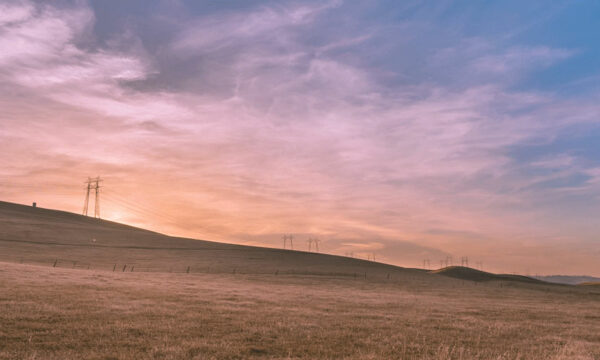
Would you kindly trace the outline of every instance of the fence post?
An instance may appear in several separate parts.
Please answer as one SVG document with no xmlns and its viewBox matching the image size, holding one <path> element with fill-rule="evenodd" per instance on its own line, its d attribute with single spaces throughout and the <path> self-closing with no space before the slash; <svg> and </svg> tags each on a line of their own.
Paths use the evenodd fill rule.
<svg viewBox="0 0 600 360">
<path fill-rule="evenodd" d="M 127 265 L 125 264 L 123 268 L 122 272 L 125 272 Z"/>
<path fill-rule="evenodd" d="M 189 273 L 190 271 L 190 266 L 188 266 L 186 270 L 186 273 Z"/>
<path fill-rule="evenodd" d="M 132 273 L 134 270 L 134 266 L 132 266 L 131 271 Z"/>
<path fill-rule="evenodd" d="M 113 272 L 115 272 L 116 268 L 116 263 L 115 265 L 114 263 Z"/>
<path fill-rule="evenodd" d="M 54 262 L 53 267 L 56 267 L 58 260 L 57 258 Z"/>
</svg>

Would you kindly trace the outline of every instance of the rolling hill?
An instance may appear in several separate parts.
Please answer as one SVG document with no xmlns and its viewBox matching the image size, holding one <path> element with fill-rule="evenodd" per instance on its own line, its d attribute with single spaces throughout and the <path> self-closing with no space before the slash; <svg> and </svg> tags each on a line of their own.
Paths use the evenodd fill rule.
<svg viewBox="0 0 600 360">
<path fill-rule="evenodd" d="M 431 271 L 432 273 L 460 279 L 480 282 L 489 281 L 511 281 L 527 283 L 533 283 L 542 284 L 546 282 L 522 275 L 502 274 L 495 274 L 461 266 L 450 266 L 442 269 Z"/>
<path fill-rule="evenodd" d="M 387 277 L 396 274 L 426 276 L 422 270 L 408 269 L 380 263 L 339 256 L 307 252 L 231 244 L 167 236 L 162 234 L 113 222 L 62 211 L 46 209 L 0 201 L 0 261 L 17 262 L 66 267 L 129 271 L 244 273 L 286 273 L 351 276 L 370 276 Z"/>
<path fill-rule="evenodd" d="M 544 284 L 541 280 L 515 275 L 499 275 L 463 267 L 453 266 L 433 271 L 406 268 L 365 260 L 326 254 L 231 244 L 169 236 L 158 233 L 114 222 L 57 210 L 46 209 L 0 201 L 0 261 L 15 262 L 61 267 L 119 271 L 215 273 L 278 274 L 326 275 L 354 277 L 368 277 L 372 279 L 411 278 L 436 278 L 440 276 L 472 281 L 509 281 L 534 284 Z"/>
</svg>

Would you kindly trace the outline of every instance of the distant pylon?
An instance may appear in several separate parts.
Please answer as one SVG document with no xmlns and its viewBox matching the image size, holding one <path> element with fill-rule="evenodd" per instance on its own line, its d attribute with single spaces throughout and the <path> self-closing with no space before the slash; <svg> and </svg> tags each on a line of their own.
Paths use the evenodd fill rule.
<svg viewBox="0 0 600 360">
<path fill-rule="evenodd" d="M 92 189 L 95 190 L 95 197 L 94 218 L 100 218 L 99 194 L 99 190 L 101 186 L 100 187 L 99 183 L 104 180 L 97 176 L 96 178 L 92 178 L 88 177 L 88 179 L 85 183 L 87 184 L 86 189 L 86 194 L 83 211 L 83 215 L 88 216 L 89 197 Z"/>
<path fill-rule="evenodd" d="M 452 258 L 451 256 L 447 256 L 445 260 L 445 263 L 446 267 L 454 265 L 453 264 Z"/>
<path fill-rule="evenodd" d="M 84 206 L 82 214 L 87 216 L 88 210 L 89 196 L 91 188 L 91 180 L 88 176 L 87 186 L 87 190 L 85 199 L 84 204 Z"/>
<path fill-rule="evenodd" d="M 312 249 L 311 248 L 313 240 L 312 238 L 308 238 L 307 242 L 308 246 L 308 250 L 310 253 Z"/>
<path fill-rule="evenodd" d="M 290 235 L 284 234 L 283 237 L 284 245 L 284 249 L 288 248 L 287 247 L 287 242 L 289 239 L 290 245 L 290 247 L 293 251 L 293 235 L 289 234 Z"/>
<path fill-rule="evenodd" d="M 312 239 L 312 240 L 315 246 L 315 250 L 318 254 L 320 250 L 319 251 L 319 246 L 320 240 L 317 238 L 316 238 Z"/>
<path fill-rule="evenodd" d="M 468 257 L 461 257 L 461 266 L 465 266 L 467 267 L 469 266 L 468 261 Z"/>
</svg>

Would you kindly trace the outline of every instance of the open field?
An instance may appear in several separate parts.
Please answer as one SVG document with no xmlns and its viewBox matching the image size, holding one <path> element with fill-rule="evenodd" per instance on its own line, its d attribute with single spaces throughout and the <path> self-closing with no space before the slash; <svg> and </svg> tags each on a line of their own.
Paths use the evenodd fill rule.
<svg viewBox="0 0 600 360">
<path fill-rule="evenodd" d="M 457 267 L 434 273 L 337 256 L 232 245 L 169 237 L 144 230 L 72 214 L 0 202 L 0 359 L 141 359 L 239 359 L 254 358 L 301 359 L 600 359 L 600 287 L 556 285 L 510 276 L 490 274 Z"/>
<path fill-rule="evenodd" d="M 582 290 L 565 287 L 525 287 L 521 284 L 476 283 L 450 279 L 444 284 L 416 280 L 386 283 L 336 277 L 285 275 L 118 273 L 0 263 L 0 359 L 62 359 L 73 358 L 128 359 L 150 358 L 163 359 L 195 358 L 200 359 L 286 358 L 423 359 L 600 359 L 600 291 Z"/>
</svg>

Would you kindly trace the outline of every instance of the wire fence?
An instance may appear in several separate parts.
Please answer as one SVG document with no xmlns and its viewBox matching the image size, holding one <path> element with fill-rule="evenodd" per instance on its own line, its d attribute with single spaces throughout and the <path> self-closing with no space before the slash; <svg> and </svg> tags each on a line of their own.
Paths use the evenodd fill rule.
<svg viewBox="0 0 600 360">
<path fill-rule="evenodd" d="M 40 266 L 59 269 L 73 269 L 85 271 L 97 271 L 117 273 L 153 273 L 192 274 L 217 274 L 288 276 L 308 278 L 357 280 L 365 282 L 394 284 L 404 286 L 409 286 L 411 290 L 426 291 L 432 291 L 432 279 L 437 276 L 425 273 L 363 272 L 325 271 L 314 271 L 302 269 L 281 268 L 269 269 L 257 267 L 215 266 L 174 264 L 170 266 L 151 266 L 134 262 L 97 263 L 63 258 L 24 257 L 10 258 L 0 256 L 1 262 Z M 439 278 L 447 289 L 453 288 L 457 291 L 466 286 L 477 286 L 500 289 L 517 288 L 525 288 L 544 292 L 555 291 L 561 287 L 563 291 L 588 294 L 600 296 L 600 289 L 592 287 L 587 287 L 547 283 L 535 284 L 501 280 L 481 282 L 449 278 L 444 281 Z"/>
<path fill-rule="evenodd" d="M 94 263 L 71 259 L 55 258 L 19 257 L 17 258 L 4 258 L 0 261 L 32 265 L 50 267 L 54 268 L 88 270 L 115 272 L 169 273 L 190 274 L 246 274 L 250 275 L 254 274 L 259 275 L 294 275 L 349 278 L 356 279 L 382 279 L 391 280 L 395 277 L 391 273 L 381 276 L 381 274 L 374 275 L 370 275 L 366 272 L 311 271 L 298 269 L 258 269 L 254 267 L 250 268 L 246 267 L 226 266 L 186 265 L 176 264 L 169 266 L 150 266 L 146 264 L 139 264 L 135 262 Z"/>
</svg>

